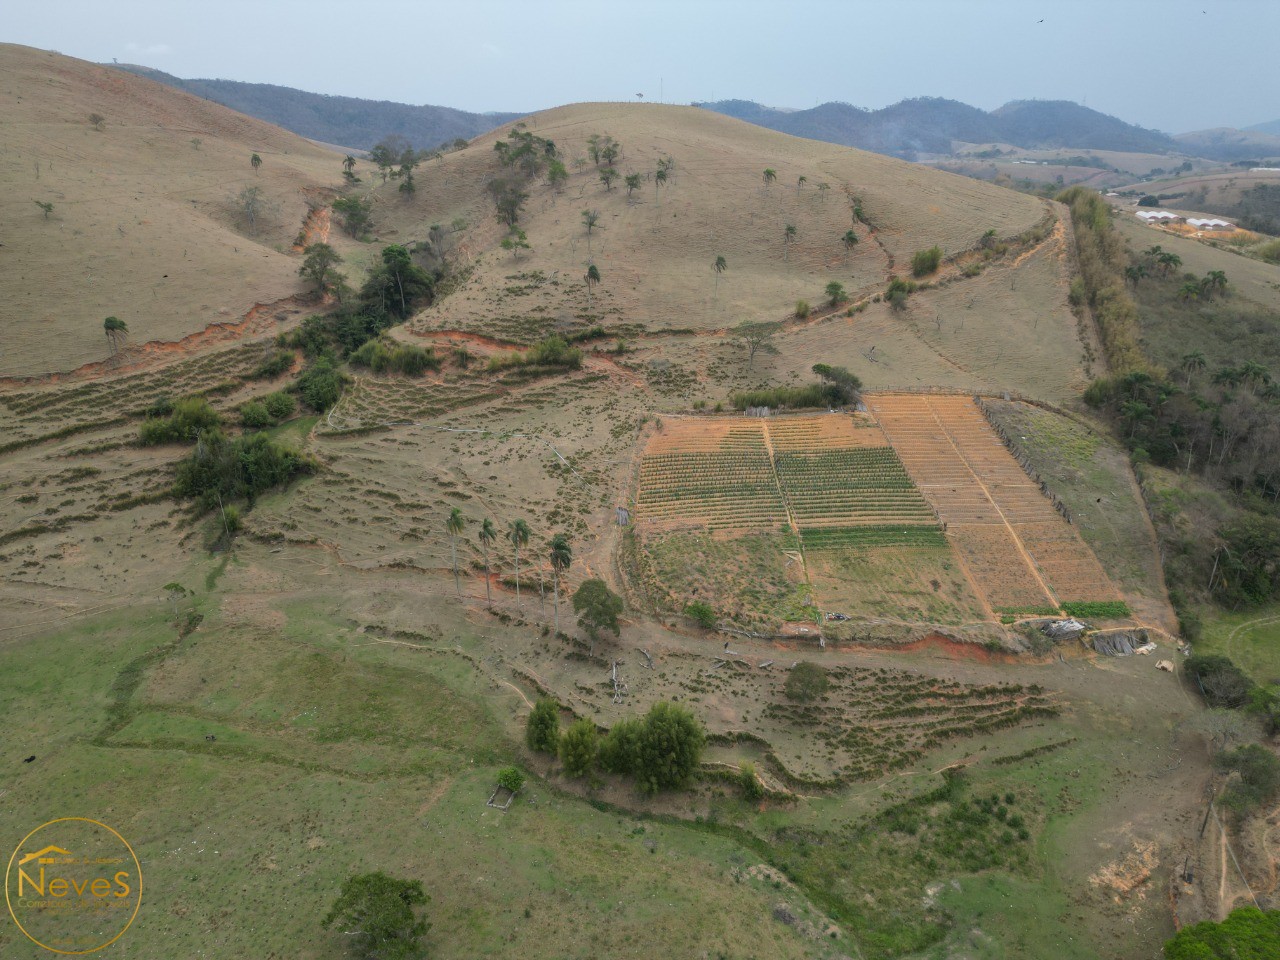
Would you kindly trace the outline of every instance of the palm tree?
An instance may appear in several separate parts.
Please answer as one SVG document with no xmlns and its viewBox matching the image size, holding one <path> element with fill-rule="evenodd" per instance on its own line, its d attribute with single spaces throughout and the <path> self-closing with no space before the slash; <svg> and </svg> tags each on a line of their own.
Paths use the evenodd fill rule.
<svg viewBox="0 0 1280 960">
<path fill-rule="evenodd" d="M 1216 291 L 1225 291 L 1228 282 L 1225 272 L 1221 270 L 1214 270 L 1209 272 L 1201 282 L 1202 288 L 1211 295 Z"/>
<path fill-rule="evenodd" d="M 519 560 L 521 547 L 528 544 L 531 532 L 527 523 L 522 519 L 517 519 L 510 524 L 507 538 L 514 545 L 515 553 L 515 567 L 517 594 L 517 605 L 519 610 L 521 605 L 520 594 Z"/>
<path fill-rule="evenodd" d="M 1125 278 L 1136 287 L 1143 278 L 1147 276 L 1147 271 L 1144 264 L 1138 263 L 1126 267 L 1124 271 Z"/>
<path fill-rule="evenodd" d="M 777 179 L 777 174 L 775 170 L 771 168 L 766 168 L 763 172 L 763 181 L 766 188 Z"/>
<path fill-rule="evenodd" d="M 353 155 L 349 154 L 344 157 L 342 164 L 344 169 L 347 173 L 351 173 L 357 161 Z"/>
<path fill-rule="evenodd" d="M 1206 366 L 1206 358 L 1203 352 L 1198 351 L 1186 355 L 1182 358 L 1180 366 L 1186 375 L 1186 383 L 1189 388 L 1193 374 L 1203 371 Z"/>
<path fill-rule="evenodd" d="M 558 583 L 561 574 L 568 570 L 572 562 L 572 551 L 566 534 L 557 534 L 551 539 L 549 556 L 553 572 L 553 584 L 555 604 L 555 622 L 556 630 L 559 631 L 558 610 Z"/>
<path fill-rule="evenodd" d="M 1240 368 L 1240 373 L 1243 380 L 1249 383 L 1251 393 L 1255 393 L 1257 385 L 1267 385 L 1271 380 L 1270 372 L 1261 364 L 1254 361 L 1245 361 Z"/>
<path fill-rule="evenodd" d="M 1182 261 L 1179 255 L 1167 252 L 1158 252 L 1155 257 L 1158 271 L 1163 278 L 1174 270 L 1182 266 Z"/>
<path fill-rule="evenodd" d="M 460 583 L 457 559 L 457 539 L 464 529 L 465 519 L 459 508 L 454 507 L 451 512 L 446 522 L 446 529 L 450 539 L 452 555 L 452 562 L 456 590 L 460 597 Z"/>
<path fill-rule="evenodd" d="M 583 224 L 586 228 L 588 237 L 588 251 L 590 254 L 591 248 L 591 237 L 593 229 L 598 223 L 600 215 L 598 210 L 592 209 L 588 210 L 583 210 L 581 215 Z"/>
<path fill-rule="evenodd" d="M 486 593 L 488 608 L 492 608 L 490 580 L 490 571 L 488 555 L 489 546 L 497 539 L 497 533 L 492 520 L 485 518 L 482 523 L 478 535 L 483 547 L 486 576 Z"/>
<path fill-rule="evenodd" d="M 820 199 L 825 203 L 826 192 L 830 189 L 830 185 L 825 182 L 820 182 L 816 185 L 819 192 Z"/>
<path fill-rule="evenodd" d="M 796 235 L 796 228 L 792 224 L 786 224 L 784 231 L 784 260 L 788 260 L 789 245 Z"/>
<path fill-rule="evenodd" d="M 127 323 L 112 315 L 104 319 L 103 328 L 109 343 L 110 352 L 113 356 L 120 348 L 127 335 Z"/>
<path fill-rule="evenodd" d="M 589 266 L 584 277 L 588 291 L 589 297 L 589 308 L 592 304 L 592 293 L 593 287 L 601 281 L 601 275 L 596 265 L 592 262 Z"/>
<path fill-rule="evenodd" d="M 718 297 L 718 284 L 720 277 L 727 269 L 727 261 L 723 255 L 716 257 L 712 268 L 715 275 L 715 289 L 713 297 Z"/>
<path fill-rule="evenodd" d="M 1201 292 L 1201 287 L 1199 283 L 1195 281 L 1188 281 L 1183 284 L 1178 293 L 1178 298 L 1184 302 L 1190 301 L 1198 298 Z"/>
<path fill-rule="evenodd" d="M 851 228 L 842 236 L 841 241 L 846 250 L 846 256 L 847 262 L 851 255 L 853 247 L 857 245 L 859 241 L 855 232 Z"/>
</svg>

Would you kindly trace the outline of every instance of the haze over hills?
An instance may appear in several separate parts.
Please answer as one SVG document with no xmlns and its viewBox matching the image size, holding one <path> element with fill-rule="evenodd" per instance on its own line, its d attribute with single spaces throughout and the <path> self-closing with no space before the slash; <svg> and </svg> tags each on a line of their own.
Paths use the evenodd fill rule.
<svg viewBox="0 0 1280 960">
<path fill-rule="evenodd" d="M 1175 138 L 1181 150 L 1201 156 L 1228 162 L 1263 159 L 1280 157 L 1280 135 L 1263 130 L 1261 126 L 1242 130 L 1226 127 L 1183 133 Z"/>
<path fill-rule="evenodd" d="M 113 64 L 117 68 L 160 82 L 278 125 L 313 140 L 366 150 L 390 134 L 401 135 L 417 149 L 431 149 L 459 139 L 468 139 L 520 116 L 516 113 L 477 114 L 442 106 L 409 104 L 312 93 L 283 86 L 218 79 L 184 79 L 148 67 L 129 64 Z"/>
<path fill-rule="evenodd" d="M 1244 127 L 1244 130 L 1249 131 L 1259 132 L 1276 136 L 1280 136 L 1280 119 L 1278 119 Z"/>
<path fill-rule="evenodd" d="M 829 102 L 807 110 L 772 109 L 750 101 L 733 100 L 699 103 L 695 105 L 787 133 L 913 159 L 920 154 L 949 154 L 954 140 L 969 143 L 1002 143 L 1027 148 L 1059 147 L 1136 152 L 1161 153 L 1179 150 L 1179 145 L 1165 133 L 1145 129 L 1069 101 L 1013 101 L 990 113 L 950 99 L 927 97 L 906 100 L 878 110 L 867 110 L 844 103 Z"/>
</svg>

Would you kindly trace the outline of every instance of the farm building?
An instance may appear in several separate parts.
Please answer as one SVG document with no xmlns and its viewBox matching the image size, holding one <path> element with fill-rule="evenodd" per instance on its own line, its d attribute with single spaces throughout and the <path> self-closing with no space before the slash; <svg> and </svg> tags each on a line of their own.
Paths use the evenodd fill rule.
<svg viewBox="0 0 1280 960">
<path fill-rule="evenodd" d="M 1213 218 L 1191 218 L 1186 221 L 1188 225 L 1198 230 L 1236 230 L 1235 225 L 1224 220 Z"/>
<path fill-rule="evenodd" d="M 1173 213 L 1165 211 L 1138 211 L 1136 216 L 1148 223 L 1170 223 L 1177 222 L 1183 218 Z"/>
</svg>

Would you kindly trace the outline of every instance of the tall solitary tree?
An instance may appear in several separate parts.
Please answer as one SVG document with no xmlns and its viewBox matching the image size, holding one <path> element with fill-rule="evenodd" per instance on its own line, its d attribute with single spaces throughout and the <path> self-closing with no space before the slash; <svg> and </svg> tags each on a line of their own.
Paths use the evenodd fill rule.
<svg viewBox="0 0 1280 960">
<path fill-rule="evenodd" d="M 748 349 L 748 370 L 752 366 L 756 352 L 777 353 L 777 348 L 772 345 L 772 337 L 781 329 L 781 323 L 774 321 L 747 321 L 736 326 L 730 332 L 730 338 L 743 344 Z"/>
<path fill-rule="evenodd" d="M 721 255 L 716 257 L 712 267 L 715 277 L 715 285 L 713 298 L 718 298 L 718 285 L 720 277 L 727 269 L 727 262 L 725 257 Z"/>
<path fill-rule="evenodd" d="M 555 609 L 555 622 L 556 630 L 559 631 L 558 608 L 558 587 L 560 576 L 568 570 L 572 562 L 572 550 L 566 534 L 557 534 L 551 539 L 549 557 L 553 573 L 553 582 Z"/>
<path fill-rule="evenodd" d="M 262 164 L 262 159 L 258 153 L 254 152 L 251 156 L 250 163 L 256 174 Z"/>
<path fill-rule="evenodd" d="M 478 534 L 483 548 L 486 577 L 486 595 L 488 608 L 492 609 L 492 604 L 490 580 L 489 551 L 490 546 L 497 539 L 497 532 L 491 519 L 486 518 L 482 522 Z"/>
<path fill-rule="evenodd" d="M 103 328 L 109 344 L 110 353 L 113 355 L 119 351 L 127 336 L 127 323 L 114 316 L 110 316 L 104 319 Z"/>
<path fill-rule="evenodd" d="M 353 155 L 349 154 L 344 157 L 342 164 L 345 172 L 350 173 L 352 172 L 357 161 Z"/>
<path fill-rule="evenodd" d="M 763 172 L 763 182 L 766 187 L 776 181 L 777 177 L 776 169 L 766 168 Z"/>
<path fill-rule="evenodd" d="M 607 167 L 599 172 L 599 179 L 604 185 L 607 192 L 612 190 L 614 181 L 618 178 L 618 174 L 616 170 L 610 167 Z"/>
<path fill-rule="evenodd" d="M 784 260 L 789 259 L 789 244 L 793 242 L 797 232 L 794 225 L 787 224 L 784 229 Z"/>
<path fill-rule="evenodd" d="M 593 287 L 601 282 L 601 275 L 596 265 L 592 262 L 589 266 L 584 277 L 589 296 L 589 307 L 593 304 L 592 295 Z"/>
<path fill-rule="evenodd" d="M 600 216 L 599 211 L 594 209 L 583 210 L 581 214 L 582 222 L 586 228 L 588 239 L 588 248 L 589 254 L 591 249 L 591 237 L 594 227 L 598 224 Z"/>
<path fill-rule="evenodd" d="M 1186 378 L 1186 384 L 1189 388 L 1194 374 L 1201 372 L 1207 367 L 1207 359 L 1204 353 L 1200 351 L 1195 351 L 1184 356 L 1181 361 L 1180 366 L 1184 373 Z"/>
<path fill-rule="evenodd" d="M 457 559 L 457 540 L 465 526 L 465 518 L 459 508 L 455 507 L 451 511 L 446 523 L 446 530 L 449 537 L 451 546 L 452 562 L 456 591 L 460 597 L 460 580 Z"/>
<path fill-rule="evenodd" d="M 420 941 L 430 928 L 430 924 L 415 915 L 414 908 L 430 902 L 421 882 L 396 879 L 380 872 L 351 876 L 342 886 L 339 897 L 320 924 L 326 929 L 336 924 L 344 934 L 356 937 L 354 944 L 361 957 L 380 960 L 411 960 L 423 956 Z"/>
<path fill-rule="evenodd" d="M 515 555 L 515 567 L 517 598 L 517 608 L 521 608 L 520 591 L 520 548 L 528 544 L 531 532 L 527 522 L 522 519 L 517 519 L 510 524 L 507 537 L 514 547 Z"/>
<path fill-rule="evenodd" d="M 304 251 L 305 257 L 302 265 L 299 269 L 299 274 L 314 283 L 318 292 L 323 294 L 327 287 L 327 282 L 334 266 L 342 262 L 342 257 L 327 243 L 319 242 L 308 245 Z"/>
<path fill-rule="evenodd" d="M 633 173 L 625 176 L 624 181 L 628 191 L 628 200 L 630 200 L 634 191 L 640 187 L 641 177 L 639 173 Z"/>
<path fill-rule="evenodd" d="M 581 584 L 572 599 L 573 608 L 578 614 L 578 623 L 587 633 L 592 642 L 591 652 L 594 653 L 594 646 L 598 639 L 601 631 L 608 631 L 619 637 L 620 631 L 618 619 L 623 610 L 623 602 L 621 597 L 611 591 L 602 579 L 589 579 Z"/>
<path fill-rule="evenodd" d="M 799 196 L 803 185 L 807 182 L 807 176 L 803 175 L 799 175 L 797 181 L 796 189 L 797 191 L 797 197 Z"/>
<path fill-rule="evenodd" d="M 854 230 L 850 229 L 841 237 L 841 242 L 845 249 L 847 262 L 851 257 L 853 248 L 858 244 L 859 240 Z"/>
</svg>

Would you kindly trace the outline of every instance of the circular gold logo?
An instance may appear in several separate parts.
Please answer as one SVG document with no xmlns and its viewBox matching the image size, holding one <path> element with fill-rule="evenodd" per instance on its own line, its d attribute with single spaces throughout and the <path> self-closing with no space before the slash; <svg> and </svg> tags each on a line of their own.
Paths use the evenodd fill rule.
<svg viewBox="0 0 1280 960">
<path fill-rule="evenodd" d="M 105 948 L 120 938 L 134 921 L 141 903 L 142 881 L 140 865 L 129 843 L 111 827 L 87 818 L 63 818 L 42 824 L 23 839 L 10 858 L 5 881 L 6 902 L 16 925 L 31 941 L 48 950 L 63 954 L 87 954 Z"/>
</svg>

